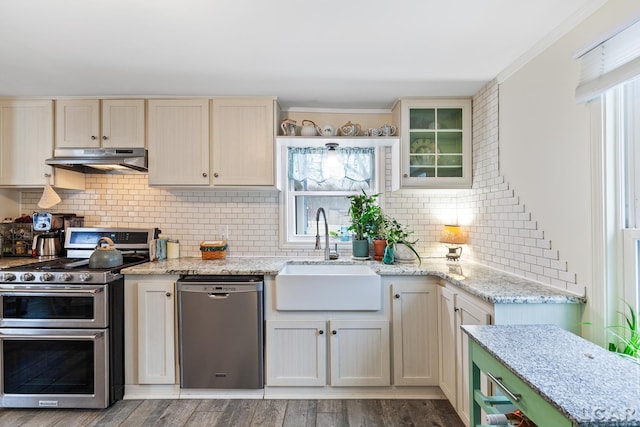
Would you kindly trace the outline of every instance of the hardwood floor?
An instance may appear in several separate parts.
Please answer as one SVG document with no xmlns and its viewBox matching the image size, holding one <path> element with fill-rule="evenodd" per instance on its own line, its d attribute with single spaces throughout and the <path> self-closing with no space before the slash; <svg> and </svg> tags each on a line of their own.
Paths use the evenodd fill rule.
<svg viewBox="0 0 640 427">
<path fill-rule="evenodd" d="M 329 427 L 363 426 L 408 427 L 464 427 L 448 400 L 442 400 L 188 400 L 133 400 L 119 401 L 110 408 L 103 410 L 0 409 L 0 426 L 42 427 L 46 426 L 69 427 L 104 426 L 114 427 L 169 426 L 202 427 L 206 426 L 227 427 Z"/>
</svg>

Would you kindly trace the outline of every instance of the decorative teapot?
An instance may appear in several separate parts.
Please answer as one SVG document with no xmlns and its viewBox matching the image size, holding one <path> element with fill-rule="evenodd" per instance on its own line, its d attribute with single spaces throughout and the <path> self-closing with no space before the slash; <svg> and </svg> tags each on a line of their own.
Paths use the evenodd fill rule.
<svg viewBox="0 0 640 427">
<path fill-rule="evenodd" d="M 319 128 L 317 126 L 313 121 L 309 120 L 303 120 L 302 123 L 302 127 L 300 133 L 301 136 L 317 136 Z"/>
<path fill-rule="evenodd" d="M 296 124 L 297 124 L 295 120 L 289 119 L 287 118 L 282 121 L 280 125 L 282 132 L 283 136 L 295 136 L 296 134 Z"/>
<path fill-rule="evenodd" d="M 98 241 L 97 245 L 90 257 L 89 262 L 89 268 L 109 268 L 119 266 L 123 264 L 123 255 L 115 247 L 114 241 L 107 237 L 101 237 Z M 102 246 L 102 243 L 106 243 L 106 246 Z"/>
<path fill-rule="evenodd" d="M 325 136 L 326 137 L 335 135 L 335 130 L 332 125 L 328 124 L 326 124 L 320 128 L 318 128 L 318 130 L 321 136 Z"/>
<path fill-rule="evenodd" d="M 355 136 L 359 134 L 361 130 L 361 126 L 358 124 L 354 124 L 350 121 L 349 121 L 340 127 L 340 132 L 342 136 Z"/>
</svg>

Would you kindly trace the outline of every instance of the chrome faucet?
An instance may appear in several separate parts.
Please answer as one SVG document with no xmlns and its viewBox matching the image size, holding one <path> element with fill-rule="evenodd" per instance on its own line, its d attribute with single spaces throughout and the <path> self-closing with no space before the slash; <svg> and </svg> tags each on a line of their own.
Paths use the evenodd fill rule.
<svg viewBox="0 0 640 427">
<path fill-rule="evenodd" d="M 331 251 L 329 247 L 329 238 L 328 225 L 326 215 L 324 210 L 321 206 L 316 213 L 316 220 L 317 230 L 315 244 L 315 249 L 317 250 L 321 249 L 320 241 L 319 228 L 319 223 L 321 212 L 324 220 L 325 230 L 325 238 L 324 259 L 327 260 L 338 259 L 337 245 L 336 243 L 335 251 Z"/>
</svg>

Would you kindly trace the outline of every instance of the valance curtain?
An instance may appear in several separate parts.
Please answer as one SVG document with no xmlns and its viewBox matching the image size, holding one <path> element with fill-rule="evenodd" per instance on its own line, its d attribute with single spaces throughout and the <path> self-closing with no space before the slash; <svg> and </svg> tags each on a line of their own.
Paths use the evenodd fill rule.
<svg viewBox="0 0 640 427">
<path fill-rule="evenodd" d="M 326 171 L 322 163 L 327 161 L 328 152 L 327 148 L 297 147 L 290 147 L 288 153 L 289 162 L 288 175 L 289 179 L 297 182 L 296 189 L 313 190 L 350 190 L 364 188 L 369 188 L 373 177 L 374 148 L 336 147 L 336 154 L 339 161 L 344 167 L 344 176 L 337 179 L 326 175 Z"/>
<path fill-rule="evenodd" d="M 592 48 L 577 54 L 576 58 L 580 60 L 581 73 L 579 83 L 576 89 L 576 99 L 580 102 L 586 102 L 598 96 L 612 87 L 640 76 L 640 20 Z"/>
</svg>

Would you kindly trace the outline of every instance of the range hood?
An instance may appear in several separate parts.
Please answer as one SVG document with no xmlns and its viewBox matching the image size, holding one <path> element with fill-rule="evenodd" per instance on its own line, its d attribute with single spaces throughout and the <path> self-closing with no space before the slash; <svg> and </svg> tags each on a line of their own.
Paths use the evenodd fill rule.
<svg viewBox="0 0 640 427">
<path fill-rule="evenodd" d="M 46 164 L 56 167 L 83 173 L 88 174 L 108 173 L 117 174 L 144 173 L 148 172 L 148 157 L 146 148 L 61 148 L 54 150 L 54 157 L 46 160 Z"/>
</svg>

